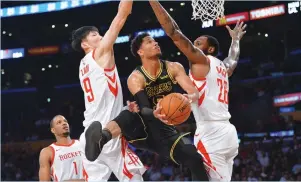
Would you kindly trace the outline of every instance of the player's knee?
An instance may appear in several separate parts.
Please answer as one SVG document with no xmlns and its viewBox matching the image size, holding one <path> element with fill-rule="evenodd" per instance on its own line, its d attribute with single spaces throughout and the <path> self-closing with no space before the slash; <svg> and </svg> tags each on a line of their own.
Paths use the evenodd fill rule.
<svg viewBox="0 0 301 182">
<path fill-rule="evenodd" d="M 105 129 L 109 130 L 112 136 L 112 138 L 115 138 L 121 134 L 121 130 L 119 126 L 116 121 L 111 121 L 106 125 Z"/>
<path fill-rule="evenodd" d="M 112 120 L 115 121 L 117 123 L 121 130 L 123 130 L 125 125 L 129 124 L 130 121 L 135 119 L 134 113 L 131 112 L 127 110 L 122 110 L 124 111 L 120 112 L 120 114 L 115 118 Z"/>
<path fill-rule="evenodd" d="M 176 158 L 182 163 L 184 163 L 190 166 L 196 166 L 203 165 L 203 160 L 202 156 L 198 153 L 196 148 L 195 147 L 195 146 L 190 143 L 184 144 L 185 143 L 180 143 L 181 146 L 177 146 L 176 149 L 181 150 L 177 152 L 177 154 Z"/>
</svg>

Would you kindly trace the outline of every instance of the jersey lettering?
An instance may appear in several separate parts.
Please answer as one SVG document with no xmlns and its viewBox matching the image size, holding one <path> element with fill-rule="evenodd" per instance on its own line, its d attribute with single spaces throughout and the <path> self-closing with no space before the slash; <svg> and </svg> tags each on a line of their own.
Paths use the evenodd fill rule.
<svg viewBox="0 0 301 182">
<path fill-rule="evenodd" d="M 228 92 L 227 85 L 228 85 L 227 81 L 223 80 L 219 78 L 217 78 L 217 83 L 220 89 L 219 95 L 218 97 L 218 101 L 225 104 L 228 104 Z"/>
<path fill-rule="evenodd" d="M 91 83 L 89 77 L 88 77 L 84 79 L 83 82 L 85 94 L 87 95 L 87 99 L 89 103 L 90 102 L 94 101 L 94 96 L 93 91 L 91 85 Z"/>
<path fill-rule="evenodd" d="M 77 165 L 76 162 L 73 162 L 74 167 L 75 171 L 75 174 L 78 175 Z"/>
<path fill-rule="evenodd" d="M 228 101 L 229 83 L 228 78 L 227 69 L 221 60 L 211 56 L 208 56 L 208 59 L 210 59 L 210 70 L 205 78 L 195 78 L 190 69 L 190 77 L 199 92 L 199 97 L 198 104 L 193 104 L 192 110 L 196 121 L 197 122 L 201 123 L 213 121 L 225 121 L 230 120 L 231 116 L 228 110 Z"/>
<path fill-rule="evenodd" d="M 72 158 L 79 156 L 81 156 L 81 155 L 80 151 L 76 151 L 78 152 L 71 152 L 66 154 L 60 155 L 59 156 L 59 157 L 61 161 Z"/>
<path fill-rule="evenodd" d="M 83 77 L 86 73 L 88 73 L 89 72 L 89 64 L 87 65 L 82 69 L 81 68 L 81 73 Z"/>
<path fill-rule="evenodd" d="M 53 163 L 51 167 L 51 175 L 53 180 L 56 181 L 61 181 L 73 179 L 83 179 L 84 177 L 84 170 L 82 158 L 80 150 L 80 145 L 79 141 L 73 139 L 73 143 L 69 145 L 63 146 L 59 146 L 55 144 L 51 144 L 51 146 L 54 150 L 55 151 L 54 156 Z"/>
</svg>

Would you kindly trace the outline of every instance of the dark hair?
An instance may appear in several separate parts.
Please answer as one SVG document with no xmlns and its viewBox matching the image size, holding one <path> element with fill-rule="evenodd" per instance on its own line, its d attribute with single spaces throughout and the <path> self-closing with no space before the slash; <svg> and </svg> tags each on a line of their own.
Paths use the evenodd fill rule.
<svg viewBox="0 0 301 182">
<path fill-rule="evenodd" d="M 50 122 L 50 129 L 53 128 L 53 124 L 55 119 L 58 115 L 57 115 L 55 116 L 54 116 L 52 120 Z"/>
<path fill-rule="evenodd" d="M 214 37 L 209 35 L 204 35 L 202 36 L 207 37 L 207 41 L 209 46 L 212 47 L 216 48 L 215 49 L 213 53 L 210 54 L 213 56 L 217 56 L 219 52 L 219 44 L 218 40 Z"/>
<path fill-rule="evenodd" d="M 134 56 L 138 58 L 139 58 L 139 54 L 137 53 L 140 48 L 143 41 L 143 37 L 144 38 L 148 36 L 151 36 L 147 33 L 142 33 L 138 35 L 131 41 L 131 51 L 133 55 Z"/>
<path fill-rule="evenodd" d="M 94 26 L 85 26 L 78 28 L 79 29 L 73 31 L 72 34 L 72 41 L 71 45 L 73 49 L 79 52 L 83 51 L 82 50 L 81 45 L 82 40 L 86 38 L 89 33 L 93 31 L 99 32 L 99 30 Z"/>
<path fill-rule="evenodd" d="M 63 116 L 61 115 L 58 115 L 54 116 L 50 122 L 50 128 L 53 128 L 53 124 L 55 120 L 58 116 Z"/>
</svg>

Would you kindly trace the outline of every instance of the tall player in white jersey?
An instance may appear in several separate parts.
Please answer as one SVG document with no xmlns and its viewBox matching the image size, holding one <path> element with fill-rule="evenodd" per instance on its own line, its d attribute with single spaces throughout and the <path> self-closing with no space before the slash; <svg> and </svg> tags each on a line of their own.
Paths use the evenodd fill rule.
<svg viewBox="0 0 301 182">
<path fill-rule="evenodd" d="M 121 181 L 127 181 L 136 180 L 143 181 L 142 175 L 146 170 L 137 156 L 129 149 L 126 141 L 119 137 L 120 129 L 116 122 L 109 122 L 117 116 L 123 110 L 123 98 L 120 80 L 117 69 L 115 65 L 113 46 L 117 38 L 120 31 L 125 23 L 127 18 L 131 12 L 133 1 L 125 0 L 121 0 L 117 14 L 104 36 L 100 36 L 97 28 L 90 26 L 81 27 L 73 32 L 72 42 L 72 46 L 75 50 L 84 51 L 86 56 L 80 61 L 79 76 L 81 85 L 84 92 L 85 102 L 85 110 L 84 115 L 85 119 L 83 123 L 85 130 L 80 136 L 80 140 L 84 154 L 83 157 L 84 166 L 88 176 L 87 181 L 107 181 L 112 173 Z M 96 133 L 102 132 L 102 135 L 94 142 L 95 137 L 99 137 Z M 101 142 L 105 142 L 105 145 L 100 145 Z M 105 129 L 101 130 L 104 125 Z"/>
<path fill-rule="evenodd" d="M 56 182 L 61 181 L 85 181 L 86 173 L 83 166 L 82 155 L 79 140 L 72 140 L 69 135 L 70 134 L 69 125 L 65 117 L 61 115 L 57 115 L 51 120 L 50 125 L 51 131 L 54 135 L 56 139 L 56 142 L 41 150 L 39 162 L 40 163 L 39 176 L 39 181 L 50 181 L 51 179 Z"/>
<path fill-rule="evenodd" d="M 197 128 L 194 139 L 194 143 L 203 157 L 209 179 L 213 181 L 230 181 L 232 174 L 233 160 L 238 153 L 238 140 L 236 128 L 229 122 L 231 116 L 228 110 L 228 101 L 229 83 L 228 78 L 233 72 L 237 64 L 239 53 L 239 41 L 246 32 L 244 30 L 246 26 L 238 22 L 235 28 L 232 30 L 227 26 L 232 39 L 232 44 L 229 52 L 229 56 L 223 61 L 216 58 L 219 50 L 219 43 L 213 36 L 202 36 L 195 40 L 194 44 L 183 34 L 176 23 L 158 1 L 149 1 L 159 21 L 166 33 L 173 41 L 176 46 L 183 52 L 190 62 L 190 77 L 199 91 L 199 100 L 197 104 L 193 104 L 193 112 L 197 124 Z"/>
</svg>

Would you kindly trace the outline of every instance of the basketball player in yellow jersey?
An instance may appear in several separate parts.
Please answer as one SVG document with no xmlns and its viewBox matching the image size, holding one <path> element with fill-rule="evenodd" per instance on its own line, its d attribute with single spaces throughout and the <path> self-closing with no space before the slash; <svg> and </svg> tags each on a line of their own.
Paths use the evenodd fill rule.
<svg viewBox="0 0 301 182">
<path fill-rule="evenodd" d="M 80 150 L 80 144 L 78 140 L 71 140 L 70 135 L 69 125 L 65 117 L 61 115 L 57 115 L 51 120 L 50 125 L 51 131 L 54 135 L 56 139 L 56 142 L 43 149 L 40 154 L 40 158 L 39 161 L 40 165 L 39 174 L 39 181 L 50 181 L 51 179 L 54 181 L 85 181 L 84 178 L 86 178 L 86 173 L 83 167 L 83 163 Z"/>
<path fill-rule="evenodd" d="M 151 6 L 155 13 L 158 20 L 167 34 L 173 41 L 176 46 L 183 52 L 190 62 L 190 71 L 189 75 L 199 92 L 199 102 L 192 107 L 195 118 L 197 124 L 197 128 L 194 139 L 194 143 L 203 157 L 205 166 L 207 167 L 208 176 L 211 181 L 231 181 L 233 160 L 238 153 L 238 143 L 237 132 L 235 128 L 229 121 L 231 116 L 228 110 L 228 96 L 229 86 L 228 77 L 231 76 L 237 64 L 239 52 L 239 41 L 246 32 L 244 30 L 246 26 L 238 22 L 235 28 L 232 30 L 227 26 L 232 39 L 232 44 L 229 52 L 229 56 L 223 61 L 221 61 L 215 57 L 218 53 L 219 43 L 214 37 L 208 35 L 199 37 L 193 44 L 180 30 L 176 23 L 158 1 L 150 1 Z"/>
</svg>

